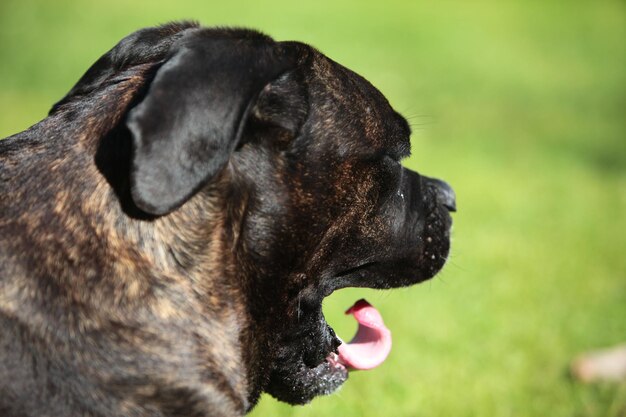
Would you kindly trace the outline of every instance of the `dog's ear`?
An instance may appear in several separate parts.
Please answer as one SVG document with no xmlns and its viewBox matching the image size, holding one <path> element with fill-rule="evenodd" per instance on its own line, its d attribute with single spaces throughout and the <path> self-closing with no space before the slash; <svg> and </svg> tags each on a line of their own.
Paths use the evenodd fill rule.
<svg viewBox="0 0 626 417">
<path fill-rule="evenodd" d="M 172 46 L 172 54 L 157 72 L 144 97 L 128 114 L 127 125 L 133 136 L 134 152 L 131 173 L 131 193 L 136 205 L 147 213 L 161 215 L 171 212 L 185 202 L 224 167 L 236 146 L 243 129 L 246 118 L 256 98 L 266 85 L 297 65 L 303 52 L 299 43 L 278 43 L 255 32 L 239 30 L 206 31 L 187 34 Z"/>
</svg>

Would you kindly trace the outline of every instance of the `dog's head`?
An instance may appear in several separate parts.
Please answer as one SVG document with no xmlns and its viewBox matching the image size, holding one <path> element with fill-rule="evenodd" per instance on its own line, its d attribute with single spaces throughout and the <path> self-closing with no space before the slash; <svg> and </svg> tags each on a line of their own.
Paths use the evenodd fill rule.
<svg viewBox="0 0 626 417">
<path fill-rule="evenodd" d="M 130 36 L 95 64 L 57 108 L 101 84 L 119 82 L 114 76 L 134 65 L 157 61 L 152 75 L 128 112 L 126 121 L 133 144 L 130 178 L 132 200 L 138 208 L 152 216 L 168 216 L 192 199 L 213 198 L 210 208 L 214 210 L 216 193 L 222 200 L 224 239 L 228 239 L 235 258 L 233 284 L 243 289 L 248 318 L 240 338 L 250 351 L 244 359 L 249 386 L 248 394 L 253 403 L 262 389 L 289 403 L 305 403 L 317 395 L 333 392 L 347 377 L 346 367 L 328 359 L 341 343 L 323 318 L 322 298 L 343 287 L 393 288 L 414 284 L 433 277 L 444 265 L 449 249 L 450 213 L 456 206 L 450 186 L 402 167 L 400 161 L 410 154 L 409 124 L 369 82 L 306 45 L 294 42 L 277 42 L 258 33 L 244 30 L 208 30 L 190 24 L 143 30 Z"/>
</svg>

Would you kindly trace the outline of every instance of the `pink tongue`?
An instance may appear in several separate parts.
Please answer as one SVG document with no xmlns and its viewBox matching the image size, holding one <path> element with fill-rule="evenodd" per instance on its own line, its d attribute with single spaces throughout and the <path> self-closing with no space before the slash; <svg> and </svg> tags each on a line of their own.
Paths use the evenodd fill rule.
<svg viewBox="0 0 626 417">
<path fill-rule="evenodd" d="M 353 314 L 359 325 L 358 329 L 351 342 L 341 344 L 338 348 L 339 358 L 339 362 L 345 366 L 353 369 L 362 370 L 372 369 L 383 363 L 390 352 L 391 348 L 391 334 L 390 330 L 386 328 L 379 312 L 365 300 L 361 299 L 345 312 L 348 314 Z"/>
</svg>

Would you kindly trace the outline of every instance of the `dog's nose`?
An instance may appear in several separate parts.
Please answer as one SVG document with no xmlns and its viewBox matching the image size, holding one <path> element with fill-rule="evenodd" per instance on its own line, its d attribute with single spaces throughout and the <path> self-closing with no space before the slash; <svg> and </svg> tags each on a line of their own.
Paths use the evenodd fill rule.
<svg viewBox="0 0 626 417">
<path fill-rule="evenodd" d="M 436 192 L 436 196 L 437 202 L 447 208 L 451 212 L 456 212 L 456 199 L 455 192 L 449 184 L 444 181 L 438 179 L 432 178 L 428 178 L 429 182 L 434 188 Z"/>
</svg>

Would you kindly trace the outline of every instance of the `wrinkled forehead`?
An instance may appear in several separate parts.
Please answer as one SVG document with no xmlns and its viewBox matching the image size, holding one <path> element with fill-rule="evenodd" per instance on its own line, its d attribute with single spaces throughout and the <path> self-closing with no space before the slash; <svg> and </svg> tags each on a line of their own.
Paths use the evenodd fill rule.
<svg viewBox="0 0 626 417">
<path fill-rule="evenodd" d="M 409 139 L 411 132 L 409 125 L 405 118 L 393 109 L 383 94 L 364 78 L 320 53 L 315 50 L 311 60 L 309 80 L 309 93 L 313 110 L 319 112 L 318 119 L 330 129 L 342 129 L 345 133 L 358 136 L 360 135 L 364 145 L 371 147 L 373 152 L 385 152 L 398 159 L 410 155 L 410 144 Z"/>
</svg>

